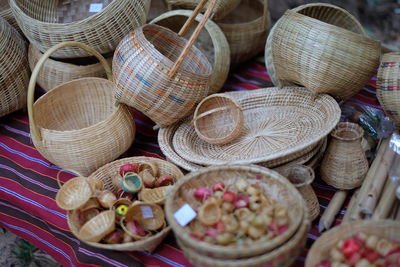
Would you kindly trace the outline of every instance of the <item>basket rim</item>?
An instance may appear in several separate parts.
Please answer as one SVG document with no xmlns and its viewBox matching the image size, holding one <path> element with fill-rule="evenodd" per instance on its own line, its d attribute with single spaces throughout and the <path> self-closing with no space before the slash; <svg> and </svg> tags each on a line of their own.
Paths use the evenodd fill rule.
<svg viewBox="0 0 400 267">
<path fill-rule="evenodd" d="M 219 26 L 227 29 L 229 28 L 244 27 L 251 27 L 255 26 L 252 24 L 258 24 L 262 22 L 264 14 L 262 13 L 263 14 L 259 17 L 253 20 L 241 23 L 227 23 L 216 21 L 216 22 Z M 267 17 L 265 25 L 266 28 L 268 28 L 269 22 Z M 258 0 L 258 1 L 263 7 L 264 3 L 263 0 Z M 269 14 L 267 14 L 268 16 L 269 18 Z M 222 18 L 225 19 L 225 18 L 226 17 Z M 229 15 L 228 13 L 227 16 Z M 255 0 L 251 0 L 253 1 Z"/>
<path fill-rule="evenodd" d="M 277 180 L 287 187 L 298 201 L 302 207 L 305 207 L 305 202 L 297 189 L 283 176 L 277 172 L 270 169 L 255 165 L 248 165 L 228 164 L 221 166 L 217 165 L 203 168 L 197 171 L 190 173 L 179 179 L 170 192 L 166 199 L 164 208 L 166 217 L 169 224 L 172 227 L 173 231 L 179 233 L 179 238 L 184 240 L 192 247 L 201 247 L 201 250 L 210 252 L 215 251 L 226 254 L 236 254 L 244 249 L 249 249 L 254 250 L 254 246 L 226 246 L 226 247 L 198 241 L 191 237 L 176 221 L 174 217 L 172 208 L 175 195 L 182 185 L 191 180 L 195 179 L 200 175 L 217 171 L 223 170 L 250 171 L 264 174 L 269 176 L 273 179 Z M 301 217 L 298 225 L 293 228 L 294 232 L 290 233 L 290 235 L 286 236 L 283 242 L 277 242 L 275 238 L 270 241 L 276 241 L 268 246 L 257 241 L 255 246 L 262 247 L 260 250 L 270 251 L 275 249 L 283 244 L 293 236 L 298 230 L 300 226 L 307 217 L 302 209 L 299 215 Z M 270 244 L 271 242 L 266 243 Z"/>
<path fill-rule="evenodd" d="M 40 130 L 42 133 L 42 131 L 51 132 L 52 134 L 56 134 L 71 133 L 78 134 L 83 131 L 92 130 L 102 124 L 106 123 L 111 119 L 117 115 L 117 113 L 122 112 L 124 108 L 125 108 L 123 104 L 119 103 L 118 106 L 113 105 L 113 112 L 108 115 L 104 120 L 98 122 L 87 127 L 82 128 L 73 130 L 64 130 L 64 131 L 45 128 L 41 126 L 36 122 L 37 126 Z M 41 101 L 45 101 L 43 99 L 50 97 L 54 94 L 58 93 L 59 90 L 63 90 L 62 86 L 68 85 L 72 83 L 78 83 L 83 80 L 93 80 L 93 79 L 105 81 L 105 82 L 113 84 L 115 88 L 115 84 L 111 81 L 107 79 L 95 77 L 86 77 L 82 78 L 63 83 L 58 86 L 50 91 L 46 93 L 37 99 L 33 105 L 34 109 L 35 105 L 39 105 Z"/>
<path fill-rule="evenodd" d="M 333 130 L 331 133 L 331 136 L 336 139 L 343 141 L 354 141 L 362 138 L 364 131 L 362 128 L 362 127 L 355 123 L 349 122 L 340 122 Z M 347 129 L 355 133 L 357 135 L 354 137 L 344 137 L 340 136 L 340 133 L 346 129 Z"/>
</svg>

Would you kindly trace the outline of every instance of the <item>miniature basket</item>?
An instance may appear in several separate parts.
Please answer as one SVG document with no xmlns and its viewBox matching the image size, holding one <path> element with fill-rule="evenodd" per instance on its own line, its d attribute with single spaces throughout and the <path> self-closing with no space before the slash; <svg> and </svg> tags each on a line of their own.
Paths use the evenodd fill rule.
<svg viewBox="0 0 400 267">
<path fill-rule="evenodd" d="M 186 160 L 201 165 L 218 165 L 230 163 L 238 164 L 261 163 L 270 167 L 285 163 L 300 157 L 315 149 L 320 141 L 334 128 L 339 120 L 341 111 L 336 101 L 331 97 L 325 94 L 316 98 L 304 88 L 296 87 L 288 87 L 283 89 L 275 88 L 266 88 L 248 91 L 231 92 L 227 94 L 235 99 L 241 106 L 244 117 L 244 123 L 243 132 L 239 138 L 228 144 L 222 145 L 212 145 L 200 139 L 189 119 L 182 122 L 173 137 L 173 147 L 180 156 Z"/>
<path fill-rule="evenodd" d="M 4 19 L 0 18 L 0 49 L 1 53 L 0 58 L 0 86 L 1 90 L 0 97 L 0 117 L 25 107 L 26 103 L 26 89 L 29 82 L 29 75 L 30 73 L 27 60 L 27 50 L 25 42 L 22 38 Z"/>
<path fill-rule="evenodd" d="M 369 168 L 368 160 L 367 160 L 365 152 L 361 145 L 361 141 L 364 131 L 358 124 L 347 122 L 340 122 L 332 132 L 330 142 L 320 166 L 320 170 L 321 178 L 328 184 L 342 190 L 347 190 L 355 188 L 361 185 Z"/>
<path fill-rule="evenodd" d="M 394 121 L 398 129 L 400 126 L 400 92 L 399 94 L 400 86 L 400 52 L 395 52 L 391 53 L 387 53 L 383 55 L 378 71 L 377 80 L 377 96 L 379 101 L 381 105 L 388 114 Z"/>
<path fill-rule="evenodd" d="M 314 93 L 328 93 L 341 100 L 347 99 L 355 94 L 367 83 L 378 67 L 381 48 L 378 42 L 367 37 L 358 21 L 346 11 L 338 7 L 327 4 L 313 4 L 286 11 L 274 26 L 268 37 L 265 52 L 265 60 L 267 68 L 275 85 L 282 87 L 286 85 L 299 84 L 305 87 Z"/>
<path fill-rule="evenodd" d="M 221 19 L 231 12 L 233 10 L 238 6 L 241 0 L 218 0 L 216 3 L 213 14 L 213 19 L 216 20 Z M 199 4 L 200 0 L 166 0 L 168 4 L 169 8 L 169 9 L 174 8 L 193 9 Z"/>
<path fill-rule="evenodd" d="M 91 174 L 88 178 L 96 178 L 102 180 L 105 185 L 105 190 L 109 190 L 114 192 L 118 189 L 112 184 L 112 178 L 115 174 L 119 174 L 119 167 L 127 163 L 145 163 L 152 162 L 157 166 L 161 173 L 173 176 L 178 180 L 183 177 L 183 174 L 178 167 L 164 160 L 146 157 L 131 157 L 114 161 L 103 166 Z M 106 244 L 91 242 L 85 242 L 89 245 L 97 248 L 120 251 L 145 251 L 152 252 L 164 239 L 170 231 L 171 227 L 168 226 L 155 235 L 133 242 L 121 244 Z M 69 227 L 74 235 L 79 238 L 78 231 L 79 233 L 79 219 L 78 212 L 74 211 L 70 211 L 67 215 L 68 223 Z"/>
<path fill-rule="evenodd" d="M 115 230 L 115 216 L 114 211 L 110 210 L 108 211 L 104 211 L 100 213 L 88 221 L 81 227 L 79 231 L 78 236 L 81 240 L 88 242 L 98 242 L 108 234 Z"/>
<path fill-rule="evenodd" d="M 172 188 L 172 186 L 161 186 L 163 187 L 159 187 L 151 189 L 145 188 L 140 191 L 138 196 L 140 200 L 144 202 L 162 205 L 164 204 L 166 196 Z"/>
<path fill-rule="evenodd" d="M 129 208 L 125 216 L 125 221 L 130 221 L 134 220 L 141 224 L 145 230 L 154 231 L 159 229 L 165 225 L 165 219 L 164 212 L 161 206 L 155 204 L 143 202 L 134 202 Z"/>
<path fill-rule="evenodd" d="M 307 256 L 305 266 L 308 267 L 313 267 L 318 266 L 319 263 L 329 257 L 332 247 L 336 246 L 339 241 L 349 238 L 358 233 L 362 232 L 368 235 L 375 235 L 381 238 L 387 238 L 387 239 L 399 242 L 400 240 L 400 225 L 398 221 L 388 220 L 358 220 L 360 221 L 345 222 L 325 233 L 316 240 L 312 246 Z"/>
<path fill-rule="evenodd" d="M 55 46 L 45 53 L 36 66 L 32 73 L 28 91 L 28 110 L 32 141 L 40 153 L 51 162 L 63 168 L 75 170 L 85 177 L 99 167 L 117 158 L 131 146 L 135 136 L 135 124 L 128 108 L 123 105 L 115 105 L 113 91 L 115 86 L 111 79 L 109 66 L 104 58 L 96 51 L 82 43 L 72 42 L 66 42 Z M 109 76 L 109 80 L 98 78 L 84 78 L 65 83 L 52 90 L 41 97 L 33 104 L 34 91 L 38 74 L 47 58 L 57 49 L 69 46 L 75 46 L 80 47 L 95 55 L 100 61 Z"/>
<path fill-rule="evenodd" d="M 266 40 L 267 32 L 270 26 L 270 17 L 268 9 L 268 0 L 242 0 L 238 7 L 221 20 L 217 21 L 218 26 L 220 27 L 225 34 L 229 44 L 231 52 L 231 68 L 236 67 L 261 52 L 264 48 Z"/>
<path fill-rule="evenodd" d="M 217 258 L 230 259 L 249 257 L 263 254 L 274 249 L 283 244 L 295 233 L 303 222 L 303 214 L 304 202 L 300 194 L 290 182 L 282 176 L 275 172 L 265 168 L 257 166 L 226 165 L 222 166 L 214 166 L 202 169 L 196 172 L 193 172 L 178 181 L 167 198 L 165 206 L 165 211 L 167 219 L 174 232 L 176 237 L 184 243 L 188 247 L 194 249 L 197 253 Z M 290 225 L 287 231 L 269 242 L 255 242 L 252 245 L 220 246 L 197 240 L 191 237 L 187 229 L 180 226 L 174 218 L 174 213 L 185 204 L 191 205 L 194 209 L 199 208 L 199 202 L 194 198 L 193 193 L 197 187 L 210 187 L 215 183 L 221 181 L 227 185 L 235 183 L 240 178 L 246 179 L 250 184 L 255 183 L 259 184 L 267 195 L 275 199 L 283 205 L 290 206 L 289 213 Z"/>
<path fill-rule="evenodd" d="M 213 71 L 211 76 L 209 94 L 217 93 L 222 87 L 228 77 L 230 66 L 230 51 L 229 44 L 223 32 L 215 22 L 208 20 L 205 25 L 203 31 L 201 32 L 195 45 L 206 55 L 209 61 L 213 66 Z M 162 14 L 149 23 L 159 25 L 170 29 L 177 33 L 181 27 L 182 27 L 185 21 L 192 13 L 192 11 L 184 10 L 175 10 Z M 195 21 L 190 30 L 193 31 L 197 23 L 201 21 L 203 15 L 199 14 L 196 18 Z"/>
<path fill-rule="evenodd" d="M 41 71 L 39 72 L 37 80 L 37 84 L 46 91 L 49 91 L 54 88 L 66 82 L 86 77 L 94 77 L 105 78 L 107 77 L 104 69 L 101 63 L 97 63 L 86 65 L 82 65 L 64 62 L 62 61 L 49 58 L 45 63 Z M 29 45 L 28 54 L 29 66 L 32 71 L 43 54 L 32 45 Z M 112 63 L 112 57 L 106 59 L 109 64 Z"/>
<path fill-rule="evenodd" d="M 13 13 L 18 23 L 26 36 L 32 44 L 42 52 L 44 52 L 60 42 L 73 41 L 81 42 L 92 47 L 96 50 L 103 54 L 113 51 L 124 36 L 134 29 L 145 23 L 147 13 L 150 5 L 150 1 L 144 0 L 99 0 L 96 4 L 101 4 L 104 8 L 99 12 L 90 12 L 92 1 L 82 0 L 63 1 L 53 0 L 42 1 L 40 0 L 10 0 L 10 5 Z M 67 47 L 53 54 L 54 58 L 67 58 L 86 57 L 91 55 L 86 52 L 75 47 Z"/>
<path fill-rule="evenodd" d="M 226 144 L 236 139 L 241 133 L 243 126 L 243 119 L 244 121 L 243 113 L 238 103 L 231 96 L 224 94 L 215 94 L 207 97 L 198 104 L 193 115 L 193 124 L 196 132 L 199 138 L 211 144 Z"/>
<path fill-rule="evenodd" d="M 160 127 L 165 127 L 186 116 L 208 93 L 212 68 L 205 55 L 193 45 L 209 16 L 216 0 L 212 1 L 206 13 L 194 32 L 189 41 L 182 37 L 186 33 L 201 7 L 208 1 L 202 0 L 201 4 L 187 21 L 178 34 L 166 28 L 153 24 L 146 25 L 137 29 L 124 38 L 116 49 L 113 61 L 113 75 L 117 85 L 116 96 L 119 102 L 124 103 L 137 109 L 149 117 Z"/>
<path fill-rule="evenodd" d="M 184 244 L 182 240 L 177 237 L 177 242 L 184 254 L 192 265 L 202 267 L 202 266 L 225 267 L 246 267 L 250 266 L 255 267 L 290 267 L 296 259 L 301 253 L 306 246 L 307 236 L 311 223 L 309 218 L 305 218 L 297 232 L 286 242 L 279 247 L 262 255 L 248 258 L 236 259 L 219 259 L 200 254 L 196 251 Z M 303 213 L 307 213 L 305 209 Z"/>
<path fill-rule="evenodd" d="M 65 210 L 73 210 L 78 209 L 82 206 L 86 204 L 92 196 L 93 194 L 92 190 L 90 186 L 85 177 L 76 177 L 68 181 L 62 186 L 60 188 L 56 195 L 56 202 L 59 207 Z"/>
</svg>

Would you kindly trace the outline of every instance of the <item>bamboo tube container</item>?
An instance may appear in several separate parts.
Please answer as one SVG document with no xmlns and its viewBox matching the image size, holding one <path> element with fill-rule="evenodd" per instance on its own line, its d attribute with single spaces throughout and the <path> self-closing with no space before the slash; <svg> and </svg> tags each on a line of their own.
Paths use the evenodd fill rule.
<svg viewBox="0 0 400 267">
<path fill-rule="evenodd" d="M 340 190 L 336 192 L 334 196 L 329 203 L 328 207 L 325 210 L 319 222 L 318 228 L 320 233 L 324 230 L 329 230 L 332 225 L 336 216 L 343 204 L 346 199 L 348 192 L 347 190 Z"/>
<path fill-rule="evenodd" d="M 361 219 L 361 218 L 357 216 L 355 212 L 357 203 L 357 199 L 359 194 L 360 188 L 359 188 L 354 191 L 354 192 L 349 203 L 342 221 L 344 222 L 347 221 L 356 220 Z"/>
<path fill-rule="evenodd" d="M 396 199 L 396 191 L 395 193 L 400 178 L 395 176 L 388 179 L 387 180 L 385 186 L 382 192 L 381 197 L 373 214 L 372 219 L 375 220 L 385 219 L 389 216 Z"/>
</svg>

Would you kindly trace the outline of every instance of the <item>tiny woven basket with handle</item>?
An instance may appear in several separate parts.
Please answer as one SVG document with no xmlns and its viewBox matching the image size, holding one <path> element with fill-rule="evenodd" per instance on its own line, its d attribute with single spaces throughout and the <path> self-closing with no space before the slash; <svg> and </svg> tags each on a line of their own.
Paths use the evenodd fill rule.
<svg viewBox="0 0 400 267">
<path fill-rule="evenodd" d="M 121 41 L 115 52 L 113 63 L 113 74 L 117 85 L 116 96 L 119 101 L 139 110 L 155 122 L 160 127 L 165 127 L 186 116 L 193 109 L 195 105 L 208 95 L 212 68 L 206 56 L 193 45 L 205 23 L 209 17 L 216 0 L 212 0 L 205 15 L 188 41 L 183 37 L 194 20 L 200 10 L 208 0 L 203 0 L 186 22 L 178 34 L 166 28 L 153 24 L 149 24 L 139 28 L 132 32 Z"/>
<path fill-rule="evenodd" d="M 135 124 L 127 107 L 118 103 L 116 107 L 113 92 L 115 85 L 111 79 L 110 68 L 106 60 L 95 50 L 81 43 L 75 42 L 67 42 L 58 44 L 45 53 L 40 59 L 32 73 L 28 91 L 28 112 L 32 141 L 40 153 L 51 162 L 64 168 L 74 170 L 86 176 L 101 166 L 115 159 L 125 152 L 131 145 L 135 136 Z M 84 78 L 65 83 L 55 88 L 42 96 L 34 103 L 34 92 L 38 74 L 48 57 L 57 49 L 68 46 L 76 46 L 86 50 L 96 56 L 103 66 L 110 80 L 99 78 Z"/>
</svg>

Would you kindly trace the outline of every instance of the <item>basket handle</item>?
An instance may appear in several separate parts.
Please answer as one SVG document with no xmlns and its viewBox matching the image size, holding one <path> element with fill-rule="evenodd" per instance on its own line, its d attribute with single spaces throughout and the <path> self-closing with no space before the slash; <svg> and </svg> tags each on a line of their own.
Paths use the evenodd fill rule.
<svg viewBox="0 0 400 267">
<path fill-rule="evenodd" d="M 79 176 L 83 177 L 79 172 L 69 169 L 62 169 L 58 171 L 56 177 L 57 182 L 60 190 L 61 186 L 62 188 L 62 183 L 61 183 L 59 175 L 63 172 L 66 171 L 74 173 L 78 175 Z"/>
<path fill-rule="evenodd" d="M 213 10 L 217 0 L 212 0 L 208 7 L 202 19 L 199 23 L 189 40 L 171 69 L 168 74 L 171 79 L 176 73 L 178 69 L 182 63 L 185 57 L 187 56 L 199 35 L 201 31 L 211 14 Z M 200 11 L 209 0 L 202 0 L 199 4 L 185 23 L 178 34 L 179 36 L 183 36 L 187 31 L 193 22 Z"/>
<path fill-rule="evenodd" d="M 220 107 L 213 109 L 207 111 L 202 113 L 198 116 L 193 118 L 192 121 L 193 122 L 197 121 L 199 119 L 210 115 L 221 111 L 227 110 L 230 107 L 226 106 L 222 106 L 224 107 Z"/>
<path fill-rule="evenodd" d="M 83 43 L 70 41 L 71 42 L 63 42 L 56 45 L 52 47 L 44 53 L 37 63 L 34 69 L 33 69 L 29 84 L 27 98 L 27 102 L 29 121 L 31 128 L 32 134 L 36 136 L 42 142 L 42 137 L 40 132 L 34 120 L 33 111 L 34 95 L 35 87 L 38 75 L 40 71 L 46 60 L 50 57 L 52 53 L 61 48 L 67 47 L 69 46 L 78 47 L 82 49 L 95 56 L 100 62 L 104 68 L 107 76 L 108 80 L 112 81 L 112 74 L 110 66 L 106 60 L 101 54 L 91 47 Z"/>
</svg>

